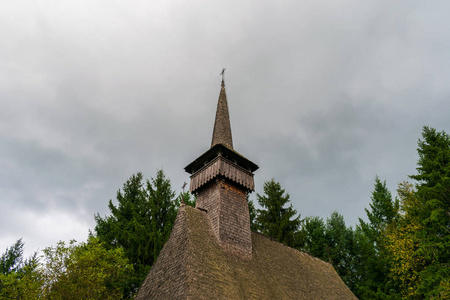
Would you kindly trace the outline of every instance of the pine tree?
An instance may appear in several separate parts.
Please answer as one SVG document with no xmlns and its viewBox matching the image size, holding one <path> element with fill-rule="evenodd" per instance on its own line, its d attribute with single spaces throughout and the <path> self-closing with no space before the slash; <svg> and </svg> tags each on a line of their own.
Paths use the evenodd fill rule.
<svg viewBox="0 0 450 300">
<path fill-rule="evenodd" d="M 416 233 L 415 238 L 420 241 L 417 251 L 424 256 L 425 264 L 419 275 L 420 281 L 418 288 L 418 294 L 428 297 L 435 297 L 440 296 L 444 293 L 450 297 L 450 199 L 450 137 L 445 131 L 437 132 L 435 128 L 431 128 L 424 126 L 422 134 L 422 139 L 419 139 L 418 145 L 418 149 L 419 158 L 417 170 L 418 174 L 409 176 L 417 181 L 416 190 L 417 188 L 418 207 L 411 208 L 409 213 L 417 217 L 420 223 L 421 230 Z"/>
<path fill-rule="evenodd" d="M 156 259 L 159 253 L 169 236 L 176 217 L 176 208 L 174 204 L 175 192 L 172 190 L 170 180 L 167 178 L 162 170 L 158 170 L 155 178 L 147 181 L 147 196 L 149 203 L 150 223 L 152 236 L 151 236 L 153 248 L 152 253 L 153 259 Z"/>
<path fill-rule="evenodd" d="M 365 211 L 369 220 L 368 226 L 373 230 L 378 232 L 382 229 L 394 219 L 398 214 L 399 205 L 398 200 L 393 201 L 392 196 L 386 185 L 386 181 L 382 182 L 376 175 L 374 190 L 371 197 L 372 202 L 369 204 L 370 210 L 365 207 Z M 361 219 L 360 220 L 360 224 L 366 224 Z"/>
<path fill-rule="evenodd" d="M 417 174 L 409 177 L 417 181 L 415 188 L 408 182 L 400 183 L 398 193 L 400 200 L 400 213 L 398 219 L 388 226 L 383 236 L 387 241 L 387 249 L 392 263 L 390 269 L 393 279 L 399 281 L 401 297 L 415 299 L 450 298 L 450 162 L 450 139 L 446 132 L 437 132 L 434 128 L 423 127 L 422 138 L 418 142 L 418 152 L 419 156 Z"/>
<path fill-rule="evenodd" d="M 326 251 L 327 245 L 327 240 L 325 234 L 325 223 L 322 218 L 315 216 L 311 216 L 305 218 L 301 225 L 302 245 L 304 250 L 311 255 L 322 260 L 327 261 L 327 255 Z"/>
<path fill-rule="evenodd" d="M 352 289 L 354 285 L 353 275 L 353 255 L 354 251 L 353 246 L 353 231 L 351 227 L 346 227 L 343 216 L 334 211 L 329 218 L 327 218 L 325 229 L 325 238 L 327 243 L 325 248 L 327 261 L 331 263 L 347 286 Z"/>
<path fill-rule="evenodd" d="M 158 170 L 155 178 L 144 182 L 142 173 L 138 173 L 130 177 L 123 186 L 123 189 L 117 192 L 117 206 L 110 200 L 108 206 L 112 214 L 103 218 L 96 214 L 95 219 L 96 223 L 95 232 L 97 237 L 109 247 L 118 248 L 123 248 L 126 256 L 135 269 L 135 278 L 130 281 L 128 294 L 135 292 L 140 286 L 158 255 L 169 235 L 176 216 L 177 201 L 174 200 L 175 194 L 171 187 L 170 181 L 165 175 L 163 171 Z"/>
<path fill-rule="evenodd" d="M 258 202 L 263 209 L 257 209 L 257 218 L 256 216 L 257 229 L 262 233 L 276 240 L 289 246 L 295 246 L 295 235 L 300 225 L 300 215 L 296 217 L 297 212 L 290 203 L 289 194 L 285 194 L 285 190 L 281 188 L 281 185 L 273 179 L 264 183 L 264 196 L 257 194 L 257 198 Z"/>
<path fill-rule="evenodd" d="M 44 281 L 40 268 L 40 263 L 36 252 L 27 259 L 24 259 L 23 254 L 24 243 L 20 238 L 15 244 L 8 248 L 6 250 L 0 257 L 0 299 L 37 299 L 41 292 L 41 288 Z"/>
<path fill-rule="evenodd" d="M 359 224 L 355 230 L 355 271 L 357 285 L 355 289 L 355 293 L 359 298 L 385 299 L 394 287 L 388 277 L 390 260 L 385 251 L 386 244 L 381 235 L 388 225 L 398 218 L 399 204 L 398 200 L 393 201 L 392 196 L 386 185 L 386 182 L 381 182 L 377 175 L 371 198 L 370 209 L 365 209 L 369 222 L 365 222 L 359 218 Z"/>
</svg>

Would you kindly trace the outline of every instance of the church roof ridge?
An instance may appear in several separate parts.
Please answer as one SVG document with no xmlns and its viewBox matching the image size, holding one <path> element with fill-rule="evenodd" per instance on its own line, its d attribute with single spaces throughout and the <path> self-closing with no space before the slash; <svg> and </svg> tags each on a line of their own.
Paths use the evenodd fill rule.
<svg viewBox="0 0 450 300">
<path fill-rule="evenodd" d="M 179 209 L 172 232 L 135 299 L 300 299 L 357 299 L 340 278 L 331 264 L 275 241 L 261 234 L 252 232 L 253 258 L 249 260 L 241 258 L 221 247 L 215 236 L 206 212 L 196 208 L 185 205 Z"/>
</svg>

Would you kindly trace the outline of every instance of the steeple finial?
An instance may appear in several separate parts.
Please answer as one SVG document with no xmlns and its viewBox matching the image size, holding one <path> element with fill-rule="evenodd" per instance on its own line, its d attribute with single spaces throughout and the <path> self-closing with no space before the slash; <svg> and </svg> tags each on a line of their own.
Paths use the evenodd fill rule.
<svg viewBox="0 0 450 300">
<path fill-rule="evenodd" d="M 224 86 L 224 75 L 226 68 L 222 68 L 222 72 L 220 74 L 222 77 L 222 86 Z"/>
<path fill-rule="evenodd" d="M 221 73 L 222 77 L 221 89 L 220 92 L 217 107 L 214 127 L 211 148 L 217 144 L 221 144 L 233 150 L 232 136 L 231 132 L 231 128 L 228 109 L 227 99 L 225 90 L 224 77 L 225 68 L 223 68 Z"/>
</svg>

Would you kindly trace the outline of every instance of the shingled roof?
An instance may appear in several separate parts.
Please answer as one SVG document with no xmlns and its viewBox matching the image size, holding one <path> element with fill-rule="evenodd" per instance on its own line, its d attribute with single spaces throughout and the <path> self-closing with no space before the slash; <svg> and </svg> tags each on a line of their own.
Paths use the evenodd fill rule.
<svg viewBox="0 0 450 300">
<path fill-rule="evenodd" d="M 220 246 L 211 227 L 211 223 L 205 211 L 183 205 L 179 209 L 175 224 L 169 239 L 163 248 L 149 274 L 142 285 L 136 299 L 357 299 L 339 277 L 330 264 L 274 241 L 258 233 L 252 233 L 252 259 L 245 259 L 230 252 Z"/>
<path fill-rule="evenodd" d="M 191 163 L 185 169 L 191 176 L 190 191 L 196 195 L 196 208 L 181 205 L 171 234 L 137 294 L 136 299 L 356 299 L 352 292 L 348 289 L 330 264 L 274 241 L 260 234 L 251 232 L 247 196 L 254 188 L 253 172 L 258 169 L 257 165 L 235 151 L 233 147 L 225 86 L 223 77 L 218 101 L 211 148 Z"/>
</svg>

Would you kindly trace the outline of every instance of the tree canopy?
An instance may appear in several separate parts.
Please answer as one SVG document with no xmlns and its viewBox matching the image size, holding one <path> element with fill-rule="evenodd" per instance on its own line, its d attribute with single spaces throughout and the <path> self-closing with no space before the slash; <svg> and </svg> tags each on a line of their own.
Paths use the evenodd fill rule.
<svg viewBox="0 0 450 300">
<path fill-rule="evenodd" d="M 293 246 L 295 242 L 295 233 L 298 229 L 300 225 L 300 216 L 295 216 L 297 213 L 290 202 L 290 197 L 281 186 L 279 182 L 276 182 L 273 177 L 271 180 L 264 183 L 264 195 L 257 194 L 257 199 L 262 209 L 257 209 L 256 224 L 256 228 L 262 233 L 280 242 L 290 246 Z"/>
<path fill-rule="evenodd" d="M 256 194 L 258 208 L 248 199 L 251 229 L 332 264 L 342 279 L 359 299 L 450 299 L 450 138 L 447 133 L 424 126 L 418 146 L 417 174 L 409 176 L 416 184 L 405 181 L 399 184 L 395 200 L 385 182 L 376 177 L 365 219 L 360 219 L 355 228 L 346 226 L 343 216 L 335 211 L 327 219 L 315 216 L 308 216 L 302 220 L 290 201 L 290 196 L 275 179 L 267 180 L 263 185 L 264 195 Z M 60 242 L 55 246 L 46 248 L 40 258 L 36 252 L 26 260 L 23 256 L 24 244 L 20 238 L 0 256 L 0 299 L 107 299 L 132 298 L 144 279 L 170 234 L 181 199 L 188 205 L 195 205 L 195 200 L 189 192 L 183 192 L 177 197 L 163 171 L 159 170 L 154 178 L 144 180 L 142 173 L 133 174 L 118 191 L 116 201 L 109 200 L 110 215 L 101 217 L 98 213 L 95 217 L 96 226 L 86 242 L 78 244 L 73 241 L 68 244 Z"/>
<path fill-rule="evenodd" d="M 33 255 L 26 259 L 23 257 L 24 251 L 24 244 L 21 238 L 19 239 L 0 256 L 0 299 L 37 299 L 41 292 L 41 287 L 43 284 L 43 278 L 38 268 L 39 266 L 39 261 L 36 251 Z"/>
<path fill-rule="evenodd" d="M 77 244 L 72 240 L 68 246 L 63 242 L 59 242 L 56 246 L 46 248 L 40 260 L 36 259 L 36 254 L 25 260 L 23 258 L 23 243 L 20 239 L 2 255 L 2 262 L 8 262 L 8 267 L 2 270 L 0 277 L 0 299 L 7 299 L 122 299 L 133 270 L 124 254 L 122 249 L 106 249 L 95 237 L 90 237 L 87 242 Z"/>
<path fill-rule="evenodd" d="M 103 218 L 97 214 L 95 218 L 96 223 L 95 232 L 96 236 L 110 248 L 122 248 L 135 270 L 135 277 L 131 280 L 128 293 L 135 293 L 145 278 L 169 235 L 176 216 L 176 210 L 180 200 L 175 198 L 175 193 L 172 189 L 170 181 L 162 170 L 158 170 L 155 177 L 144 182 L 142 173 L 138 173 L 131 176 L 117 193 L 117 206 L 110 199 L 109 206 L 111 214 Z M 185 201 L 190 201 L 189 196 Z"/>
<path fill-rule="evenodd" d="M 133 269 L 121 248 L 111 249 L 106 249 L 96 237 L 90 237 L 86 243 L 77 244 L 72 240 L 68 246 L 63 242 L 59 242 L 56 246 L 47 248 L 43 251 L 45 261 L 44 276 L 45 280 L 44 291 L 45 298 L 52 299 L 118 299 L 122 297 L 133 272 Z"/>
<path fill-rule="evenodd" d="M 368 222 L 364 222 L 361 217 L 355 231 L 355 267 L 355 291 L 357 295 L 362 298 L 379 299 L 386 299 L 392 287 L 392 281 L 389 276 L 390 268 L 390 259 L 386 252 L 386 239 L 383 235 L 389 225 L 398 218 L 399 208 L 399 203 L 398 199 L 393 200 L 391 194 L 386 185 L 386 181 L 383 182 L 376 176 L 369 209 L 365 208 Z"/>
<path fill-rule="evenodd" d="M 401 213 L 397 222 L 388 228 L 386 235 L 389 240 L 389 248 L 393 260 L 392 271 L 401 284 L 401 293 L 404 297 L 417 298 L 450 297 L 450 161 L 450 138 L 446 132 L 439 132 L 434 129 L 425 126 L 422 133 L 422 137 L 418 142 L 418 152 L 419 156 L 417 174 L 409 177 L 417 181 L 415 188 L 408 182 L 400 183 L 398 193 L 401 201 L 400 206 Z"/>
</svg>

